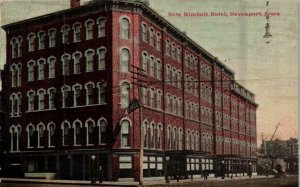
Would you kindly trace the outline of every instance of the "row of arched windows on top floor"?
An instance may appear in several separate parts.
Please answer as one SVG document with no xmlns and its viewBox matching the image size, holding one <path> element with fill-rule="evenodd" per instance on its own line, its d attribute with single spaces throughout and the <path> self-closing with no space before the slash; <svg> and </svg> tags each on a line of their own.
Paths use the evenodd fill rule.
<svg viewBox="0 0 300 187">
<path fill-rule="evenodd" d="M 42 50 L 46 48 L 46 44 L 48 43 L 48 47 L 51 48 L 56 47 L 57 33 L 57 28 L 49 28 L 47 34 L 44 30 L 40 30 L 37 34 L 32 32 L 27 35 L 28 45 L 28 52 L 36 51 L 36 47 L 38 50 Z M 73 42 L 75 43 L 81 41 L 81 22 L 75 22 L 70 29 L 70 25 L 64 24 L 61 28 L 61 43 L 69 43 L 70 39 L 70 31 L 72 27 L 73 33 Z M 10 41 L 12 52 L 12 58 L 22 57 L 22 44 L 23 40 L 22 36 L 12 37 Z M 95 22 L 93 19 L 89 19 L 84 22 L 85 30 L 85 40 L 89 40 L 94 38 L 95 32 L 94 28 Z M 98 38 L 106 36 L 106 18 L 100 17 L 96 20 L 97 28 L 97 32 Z M 48 34 L 48 42 L 45 41 Z M 38 43 L 34 40 L 38 37 Z M 36 46 L 37 43 L 37 48 Z"/>
</svg>

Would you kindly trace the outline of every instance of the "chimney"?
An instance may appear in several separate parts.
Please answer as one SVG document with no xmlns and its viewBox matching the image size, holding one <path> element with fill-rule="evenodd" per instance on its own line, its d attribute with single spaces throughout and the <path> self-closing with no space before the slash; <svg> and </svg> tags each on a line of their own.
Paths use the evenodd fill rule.
<svg viewBox="0 0 300 187">
<path fill-rule="evenodd" d="M 73 8 L 81 6 L 80 5 L 80 0 L 70 0 L 70 8 Z"/>
</svg>

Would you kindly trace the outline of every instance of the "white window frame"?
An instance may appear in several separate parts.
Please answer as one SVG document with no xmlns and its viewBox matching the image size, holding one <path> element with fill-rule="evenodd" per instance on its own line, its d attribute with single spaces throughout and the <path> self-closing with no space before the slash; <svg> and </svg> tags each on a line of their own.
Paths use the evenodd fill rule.
<svg viewBox="0 0 300 187">
<path fill-rule="evenodd" d="M 100 17 L 97 19 L 98 31 L 98 38 L 103 37 L 107 36 L 106 35 L 106 18 L 104 17 Z"/>
</svg>

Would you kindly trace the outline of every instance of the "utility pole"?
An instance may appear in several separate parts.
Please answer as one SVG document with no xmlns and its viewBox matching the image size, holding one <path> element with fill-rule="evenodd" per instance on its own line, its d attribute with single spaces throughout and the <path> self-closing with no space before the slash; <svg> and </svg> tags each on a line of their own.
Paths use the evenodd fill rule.
<svg viewBox="0 0 300 187">
<path fill-rule="evenodd" d="M 141 101 L 142 97 L 142 88 L 147 87 L 146 85 L 146 81 L 143 81 L 141 78 L 146 76 L 143 74 L 144 70 L 132 65 L 132 69 L 134 69 L 130 72 L 133 74 L 133 80 L 136 81 L 131 84 L 139 86 L 138 87 L 138 96 L 139 106 L 139 110 L 140 116 L 139 114 L 140 132 L 140 141 L 139 160 L 140 158 L 139 167 L 140 171 L 139 172 L 139 185 L 143 186 L 143 171 L 144 145 L 144 128 L 142 122 L 143 124 L 143 106 Z"/>
</svg>

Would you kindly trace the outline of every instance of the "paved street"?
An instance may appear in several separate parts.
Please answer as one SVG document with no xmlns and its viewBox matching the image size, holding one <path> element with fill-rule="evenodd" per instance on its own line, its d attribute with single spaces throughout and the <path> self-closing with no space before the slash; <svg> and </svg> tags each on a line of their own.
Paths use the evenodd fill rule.
<svg viewBox="0 0 300 187">
<path fill-rule="evenodd" d="M 197 186 L 206 187 L 298 187 L 298 176 L 290 176 L 286 178 L 277 178 L 269 177 L 269 178 L 258 176 L 250 179 L 245 177 L 237 177 L 232 179 L 228 178 L 224 180 L 217 178 L 211 178 L 207 181 L 203 181 L 203 179 L 197 179 L 193 181 L 189 180 L 181 180 L 179 183 L 173 180 L 172 180 L 170 184 L 165 184 L 164 181 L 145 181 L 145 186 L 159 187 L 162 186 L 178 186 L 199 187 Z M 89 184 L 89 181 L 54 181 L 32 180 L 31 182 L 22 180 L 18 181 L 18 183 L 11 181 L 3 179 L 1 183 L 0 182 L 0 187 L 49 187 L 53 186 L 66 187 L 78 187 L 76 186 L 84 187 L 93 186 Z M 105 182 L 100 186 L 134 186 L 138 186 L 137 182 Z M 97 183 L 95 186 L 99 186 L 101 185 Z M 42 183 L 41 181 L 46 182 L 48 183 Z"/>
</svg>

